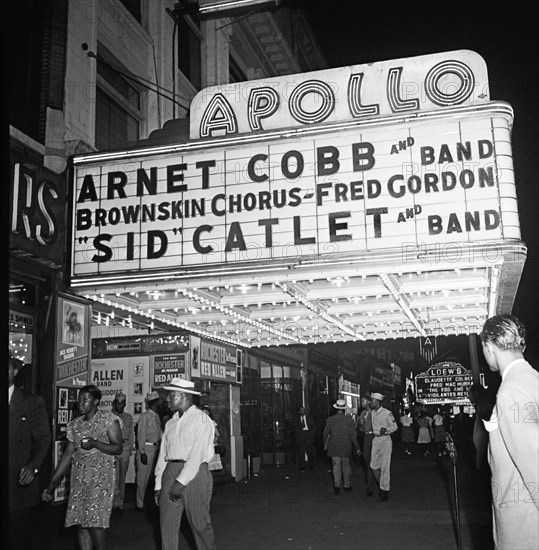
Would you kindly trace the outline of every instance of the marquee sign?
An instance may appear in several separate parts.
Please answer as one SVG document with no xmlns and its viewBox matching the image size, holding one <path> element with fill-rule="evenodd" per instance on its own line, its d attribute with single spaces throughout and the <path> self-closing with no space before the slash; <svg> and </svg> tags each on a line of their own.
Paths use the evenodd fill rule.
<svg viewBox="0 0 539 550">
<path fill-rule="evenodd" d="M 468 370 L 460 364 L 455 362 L 442 362 L 434 364 L 425 372 L 416 376 L 416 394 L 418 402 L 426 404 L 443 404 L 454 403 L 469 404 L 467 393 L 469 388 L 473 382 L 473 375 L 471 370 Z"/>
<path fill-rule="evenodd" d="M 458 116 L 434 116 L 428 120 L 400 120 L 399 125 L 348 125 L 337 131 L 315 131 L 294 139 L 244 140 L 239 144 L 206 148 L 199 144 L 163 152 L 147 152 L 140 156 L 90 162 L 92 158 L 75 163 L 72 249 L 73 277 L 158 271 L 232 263 L 316 259 L 389 249 L 416 250 L 432 244 L 489 242 L 520 237 L 510 149 L 511 109 L 504 103 L 491 103 L 488 109 L 467 108 Z"/>
<path fill-rule="evenodd" d="M 450 107 L 486 104 L 489 100 L 488 77 L 485 61 L 476 53 L 466 50 L 449 52 L 352 66 L 210 87 L 199 92 L 190 105 L 190 139 L 233 135 L 258 131 L 301 127 L 317 123 L 336 123 L 348 120 L 362 120 L 389 115 L 399 115 L 437 110 Z"/>
</svg>

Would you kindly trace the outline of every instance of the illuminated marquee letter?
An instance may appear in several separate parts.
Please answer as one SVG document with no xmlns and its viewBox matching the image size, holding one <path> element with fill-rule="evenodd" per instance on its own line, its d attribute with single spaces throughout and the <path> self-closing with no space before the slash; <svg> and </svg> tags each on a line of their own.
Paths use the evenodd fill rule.
<svg viewBox="0 0 539 550">
<path fill-rule="evenodd" d="M 419 109 L 419 99 L 414 99 L 406 100 L 400 97 L 401 76 L 403 68 L 399 67 L 397 68 L 392 68 L 389 70 L 387 84 L 387 93 L 388 101 L 393 112 L 397 113 L 410 111 Z"/>
<path fill-rule="evenodd" d="M 360 73 L 351 75 L 348 87 L 348 100 L 350 111 L 353 117 L 357 118 L 374 115 L 379 115 L 380 109 L 378 104 L 366 105 L 362 105 L 361 100 L 361 87 L 364 75 L 364 73 Z"/>
<path fill-rule="evenodd" d="M 435 104 L 441 106 L 449 106 L 461 104 L 469 98 L 473 91 L 475 82 L 474 75 L 470 68 L 462 62 L 450 60 L 439 63 L 430 70 L 425 79 L 425 89 L 427 97 Z M 460 81 L 460 86 L 455 90 L 456 85 L 452 82 L 448 83 L 444 86 L 440 83 L 443 77 L 449 75 L 456 75 Z"/>
<path fill-rule="evenodd" d="M 216 94 L 211 100 L 203 115 L 201 120 L 200 133 L 200 137 L 208 137 L 216 130 L 224 130 L 226 134 L 233 134 L 237 132 L 237 122 L 235 114 L 232 108 L 226 99 L 223 94 Z"/>
<path fill-rule="evenodd" d="M 279 97 L 276 91 L 272 88 L 265 87 L 251 90 L 248 101 L 248 119 L 251 130 L 262 130 L 263 128 L 260 122 L 261 119 L 269 117 L 274 114 L 279 106 Z"/>
<path fill-rule="evenodd" d="M 293 91 L 289 100 L 289 106 L 290 112 L 294 119 L 301 123 L 308 124 L 321 122 L 329 116 L 335 107 L 335 97 L 333 92 L 328 84 L 324 82 L 314 80 L 310 80 L 298 85 Z M 321 99 L 319 108 L 313 111 L 306 111 L 302 105 L 303 99 L 309 94 L 317 94 Z"/>
</svg>

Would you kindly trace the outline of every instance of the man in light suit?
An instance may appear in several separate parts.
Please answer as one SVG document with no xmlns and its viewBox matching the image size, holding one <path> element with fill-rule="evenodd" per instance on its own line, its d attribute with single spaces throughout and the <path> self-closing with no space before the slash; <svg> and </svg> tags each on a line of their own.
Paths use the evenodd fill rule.
<svg viewBox="0 0 539 550">
<path fill-rule="evenodd" d="M 8 359 L 9 371 L 8 377 L 9 429 L 9 462 L 8 467 L 9 535 L 8 550 L 27 550 L 31 548 L 35 522 L 34 514 L 40 501 L 40 493 L 38 483 L 38 476 L 41 466 L 50 446 L 51 436 L 44 400 L 41 396 L 27 394 L 14 386 L 14 379 L 22 365 L 21 361 L 10 355 Z"/>
<path fill-rule="evenodd" d="M 539 374 L 524 358 L 526 343 L 525 327 L 516 317 L 509 315 L 498 315 L 487 319 L 480 335 L 484 356 L 491 371 L 500 373 L 502 381 L 497 393 L 496 402 L 490 421 L 484 423 L 489 435 L 489 462 L 492 474 L 491 478 L 493 519 L 493 537 L 496 550 L 516 549 L 521 550 L 539 549 Z"/>
</svg>

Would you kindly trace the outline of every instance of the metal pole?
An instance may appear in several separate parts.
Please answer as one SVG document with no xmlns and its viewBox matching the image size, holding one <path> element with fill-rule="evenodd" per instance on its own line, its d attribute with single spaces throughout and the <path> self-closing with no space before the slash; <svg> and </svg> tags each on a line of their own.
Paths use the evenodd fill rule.
<svg viewBox="0 0 539 550">
<path fill-rule="evenodd" d="M 449 455 L 453 465 L 454 488 L 455 498 L 455 504 L 457 524 L 457 549 L 461 550 L 461 532 L 460 513 L 458 491 L 457 469 L 456 467 L 458 458 L 457 451 L 454 441 L 452 437 L 448 432 L 445 436 L 446 442 L 446 449 Z"/>
<path fill-rule="evenodd" d="M 461 550 L 462 546 L 461 545 L 461 534 L 460 511 L 459 504 L 458 489 L 457 472 L 456 465 L 456 461 L 453 465 L 454 484 L 455 496 L 456 515 L 457 521 L 457 537 L 458 535 L 457 544 L 457 550 Z"/>
</svg>

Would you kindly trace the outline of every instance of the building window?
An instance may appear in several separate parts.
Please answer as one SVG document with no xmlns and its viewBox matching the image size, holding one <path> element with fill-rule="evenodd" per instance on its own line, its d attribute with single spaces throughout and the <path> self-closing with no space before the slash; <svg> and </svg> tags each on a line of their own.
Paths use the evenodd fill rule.
<svg viewBox="0 0 539 550">
<path fill-rule="evenodd" d="M 136 20 L 141 24 L 141 0 L 120 0 L 121 2 Z"/>
<path fill-rule="evenodd" d="M 141 106 L 141 92 L 124 76 L 129 74 L 104 49 L 100 49 L 97 67 L 96 120 L 96 148 L 100 150 L 117 150 L 135 145 L 140 136 L 139 127 L 142 119 Z"/>
<path fill-rule="evenodd" d="M 178 26 L 177 30 L 178 44 L 178 67 L 185 76 L 193 85 L 197 90 L 201 90 L 201 40 L 202 36 L 199 27 L 200 24 L 195 15 L 187 17 L 183 16 L 178 18 Z"/>
<path fill-rule="evenodd" d="M 35 0 L 21 0 L 10 5 L 10 23 L 7 30 L 6 48 L 5 53 L 11 57 L 13 62 L 9 63 L 9 75 L 5 80 L 4 85 L 7 89 L 7 95 L 4 99 L 4 104 L 10 106 L 5 111 L 9 124 L 36 140 L 40 141 L 45 137 L 40 130 L 40 104 L 42 77 L 43 36 L 44 31 L 46 3 Z"/>
<path fill-rule="evenodd" d="M 246 75 L 243 71 L 239 65 L 232 56 L 229 56 L 229 82 L 231 83 L 247 81 L 248 80 Z"/>
</svg>

